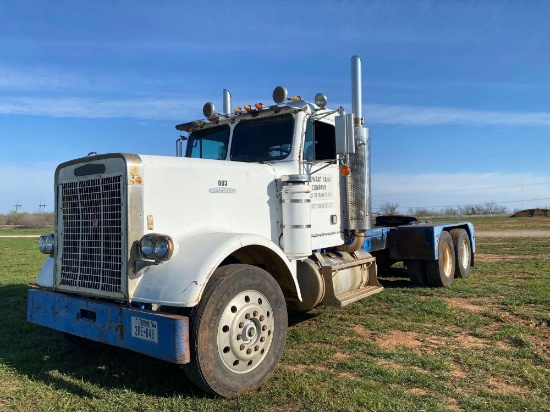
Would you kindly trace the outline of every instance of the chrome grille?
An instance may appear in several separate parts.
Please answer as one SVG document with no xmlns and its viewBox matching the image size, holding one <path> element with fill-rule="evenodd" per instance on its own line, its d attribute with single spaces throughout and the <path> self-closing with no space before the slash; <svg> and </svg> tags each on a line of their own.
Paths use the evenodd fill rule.
<svg viewBox="0 0 550 412">
<path fill-rule="evenodd" d="M 85 289 L 107 293 L 122 293 L 123 245 L 123 232 L 122 228 L 123 216 L 123 179 L 121 174 L 85 180 L 60 183 L 61 197 L 61 215 L 62 235 L 60 284 L 70 288 Z"/>
</svg>

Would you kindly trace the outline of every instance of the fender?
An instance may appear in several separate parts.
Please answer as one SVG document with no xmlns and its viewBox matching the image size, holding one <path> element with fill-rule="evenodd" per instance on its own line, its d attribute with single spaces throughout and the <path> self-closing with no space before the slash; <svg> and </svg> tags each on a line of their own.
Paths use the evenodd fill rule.
<svg viewBox="0 0 550 412">
<path fill-rule="evenodd" d="M 218 233 L 211 233 L 178 240 L 178 252 L 168 261 L 146 267 L 138 272 L 137 284 L 131 296 L 132 300 L 142 302 L 181 307 L 195 306 L 199 302 L 205 287 L 212 274 L 225 258 L 237 250 L 247 246 L 263 246 L 276 253 L 285 264 L 293 280 L 298 297 L 301 301 L 301 296 L 296 274 L 296 266 L 294 262 L 290 262 L 278 246 L 268 239 L 261 236 L 252 234 Z"/>
<path fill-rule="evenodd" d="M 37 280 L 36 284 L 43 287 L 50 287 L 50 288 L 54 286 L 54 259 L 52 256 L 48 256 L 41 269 Z"/>
</svg>

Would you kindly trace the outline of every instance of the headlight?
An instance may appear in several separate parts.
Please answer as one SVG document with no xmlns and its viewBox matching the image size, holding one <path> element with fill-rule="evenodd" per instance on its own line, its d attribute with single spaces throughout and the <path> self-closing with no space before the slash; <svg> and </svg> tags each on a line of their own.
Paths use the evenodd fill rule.
<svg viewBox="0 0 550 412">
<path fill-rule="evenodd" d="M 54 234 L 45 234 L 40 236 L 39 241 L 39 249 L 41 253 L 48 254 L 52 254 L 54 249 Z"/>
<path fill-rule="evenodd" d="M 163 260 L 167 260 L 171 257 L 174 250 L 174 245 L 173 241 L 170 236 L 157 234 L 150 234 L 143 236 L 139 243 L 140 252 L 143 257 L 147 259 Z"/>
<path fill-rule="evenodd" d="M 155 243 L 154 252 L 156 258 L 159 259 L 165 259 L 170 251 L 170 247 L 168 239 L 165 237 L 159 237 L 156 241 Z"/>
<path fill-rule="evenodd" d="M 144 258 L 150 258 L 153 252 L 153 238 L 150 236 L 145 236 L 141 239 L 140 244 L 140 252 Z"/>
</svg>

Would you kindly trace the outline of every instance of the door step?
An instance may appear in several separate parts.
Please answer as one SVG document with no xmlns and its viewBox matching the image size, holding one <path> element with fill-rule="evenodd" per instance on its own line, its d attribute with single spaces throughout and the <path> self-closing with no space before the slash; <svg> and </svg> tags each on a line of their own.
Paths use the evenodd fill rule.
<svg viewBox="0 0 550 412">
<path fill-rule="evenodd" d="M 324 280 L 325 290 L 324 296 L 321 304 L 336 307 L 342 307 L 373 294 L 381 292 L 384 287 L 378 282 L 377 275 L 377 268 L 375 258 L 371 256 L 357 259 L 353 261 L 334 263 L 316 254 L 317 260 L 321 267 L 320 272 Z M 335 286 L 334 282 L 339 282 L 335 279 L 339 278 L 336 274 L 340 271 L 345 271 L 356 267 L 360 267 L 363 279 L 358 288 L 336 295 L 335 290 L 341 289 L 341 284 Z"/>
</svg>

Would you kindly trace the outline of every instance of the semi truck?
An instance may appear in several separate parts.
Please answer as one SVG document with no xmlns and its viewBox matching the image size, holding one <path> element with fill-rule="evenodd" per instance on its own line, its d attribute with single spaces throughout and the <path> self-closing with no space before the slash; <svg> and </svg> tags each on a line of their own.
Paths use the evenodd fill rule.
<svg viewBox="0 0 550 412">
<path fill-rule="evenodd" d="M 121 153 L 90 155 L 60 164 L 55 171 L 55 232 L 39 237 L 39 250 L 47 256 L 36 282 L 28 290 L 27 321 L 62 332 L 69 341 L 77 341 L 82 348 L 94 341 L 121 347 L 182 366 L 189 380 L 203 391 L 227 398 L 258 387 L 274 372 L 285 346 L 289 309 L 308 312 L 321 305 L 342 307 L 383 290 L 377 276 L 378 266 L 386 267 L 403 260 L 414 284 L 449 287 L 455 277 L 466 277 L 474 261 L 475 243 L 474 227 L 468 222 L 436 223 L 420 222 L 413 217 L 378 217 L 374 225 L 371 201 L 370 138 L 362 113 L 361 59 L 352 56 L 352 112 L 327 108 L 327 97 L 319 92 L 310 103 L 279 85 L 273 90 L 273 104 L 256 103 L 232 109 L 231 95 L 224 89 L 222 111 L 217 111 L 211 101 L 203 106 L 204 119 L 179 124 L 175 157 Z"/>
</svg>

